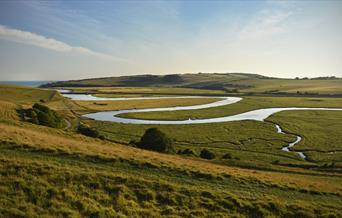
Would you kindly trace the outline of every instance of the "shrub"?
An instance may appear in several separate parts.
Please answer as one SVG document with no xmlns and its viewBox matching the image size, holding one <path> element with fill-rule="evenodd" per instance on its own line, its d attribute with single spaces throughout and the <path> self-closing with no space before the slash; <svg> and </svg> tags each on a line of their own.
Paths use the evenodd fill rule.
<svg viewBox="0 0 342 218">
<path fill-rule="evenodd" d="M 222 158 L 223 159 L 232 159 L 232 157 L 230 153 L 227 153 L 223 155 Z"/>
<path fill-rule="evenodd" d="M 41 112 L 43 111 L 37 111 L 37 115 L 38 119 L 40 125 L 43 125 L 53 127 L 57 127 L 57 124 L 51 115 L 52 114 Z"/>
<path fill-rule="evenodd" d="M 183 150 L 178 150 L 177 154 L 186 155 L 195 155 L 193 151 L 191 149 L 187 148 Z"/>
<path fill-rule="evenodd" d="M 138 142 L 138 147 L 144 149 L 156 151 L 161 152 L 169 152 L 173 151 L 172 146 L 172 142 L 170 138 L 169 138 L 162 132 L 156 128 L 148 128 L 142 137 L 139 143 Z"/>
<path fill-rule="evenodd" d="M 200 152 L 200 157 L 206 159 L 213 159 L 215 158 L 215 154 L 207 149 L 202 149 L 201 154 Z"/>
<path fill-rule="evenodd" d="M 35 103 L 32 108 L 25 111 L 25 115 L 28 117 L 30 122 L 41 125 L 52 127 L 60 127 L 62 123 L 62 121 L 58 114 L 55 111 L 51 110 L 46 106 L 39 104 Z"/>
<path fill-rule="evenodd" d="M 277 165 L 281 162 L 279 160 L 274 160 L 272 163 Z"/>
<path fill-rule="evenodd" d="M 102 138 L 97 130 L 91 128 L 87 126 L 81 124 L 80 126 L 79 124 L 78 131 L 79 133 L 84 135 L 87 136 L 95 138 Z"/>
<path fill-rule="evenodd" d="M 27 109 L 26 112 L 25 111 L 27 117 L 29 117 L 29 121 L 36 124 L 40 124 L 39 123 L 38 117 L 36 112 L 31 108 L 32 109 Z"/>
<path fill-rule="evenodd" d="M 36 103 L 32 106 L 33 110 L 37 110 L 47 113 L 51 110 L 46 106 Z"/>
</svg>

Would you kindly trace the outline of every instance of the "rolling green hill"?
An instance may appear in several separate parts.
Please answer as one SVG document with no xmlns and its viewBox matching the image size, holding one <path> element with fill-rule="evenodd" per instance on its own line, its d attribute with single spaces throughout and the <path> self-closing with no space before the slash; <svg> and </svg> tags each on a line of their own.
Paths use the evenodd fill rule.
<svg viewBox="0 0 342 218">
<path fill-rule="evenodd" d="M 200 73 L 196 74 L 175 74 L 162 76 L 154 75 L 149 75 L 127 76 L 117 77 L 99 78 L 67 81 L 57 82 L 44 85 L 42 87 L 115 87 L 119 86 L 132 87 L 149 87 L 153 86 L 166 87 L 191 88 L 213 90 L 222 90 L 227 93 L 232 93 L 253 94 L 257 93 L 278 95 L 283 94 L 309 95 L 326 94 L 342 94 L 342 80 L 334 77 L 321 78 L 303 79 L 287 79 L 273 78 L 255 74 L 233 73 L 220 74 L 216 73 Z"/>
</svg>

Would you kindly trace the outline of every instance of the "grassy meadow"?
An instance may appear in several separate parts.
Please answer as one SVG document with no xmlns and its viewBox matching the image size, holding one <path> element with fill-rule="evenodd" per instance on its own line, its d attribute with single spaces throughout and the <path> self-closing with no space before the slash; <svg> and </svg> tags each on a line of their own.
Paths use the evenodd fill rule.
<svg viewBox="0 0 342 218">
<path fill-rule="evenodd" d="M 253 110 L 265 108 L 278 107 L 319 107 L 338 108 L 342 106 L 342 98 L 328 98 L 306 97 L 270 97 L 248 96 L 250 97 L 245 97 L 240 101 L 234 104 L 211 108 L 197 110 L 185 111 L 175 111 L 155 112 L 133 113 L 125 114 L 121 114 L 118 116 L 129 118 L 143 119 L 156 120 L 182 120 L 191 118 L 192 119 L 198 119 L 218 117 L 227 116 L 241 113 Z"/>
<path fill-rule="evenodd" d="M 120 110 L 129 109 L 156 108 L 165 107 L 188 106 L 206 104 L 214 102 L 221 100 L 218 98 L 172 98 L 168 99 L 155 99 L 135 100 L 123 101 L 125 100 L 107 101 L 74 101 L 80 108 L 83 108 L 83 111 L 77 110 L 78 112 L 87 113 L 98 111 Z"/>
<path fill-rule="evenodd" d="M 342 140 L 341 136 L 342 130 L 342 111 L 288 111 L 275 114 L 267 120 L 280 124 L 286 132 L 302 136 L 302 141 L 294 147 L 294 151 L 303 151 L 307 155 L 309 160 L 313 162 L 329 164 L 333 163 L 340 168 L 342 167 Z"/>
<path fill-rule="evenodd" d="M 83 119 L 78 116 L 86 110 L 95 111 L 118 109 L 142 106 L 146 103 L 132 102 L 121 102 L 117 105 L 97 105 L 92 102 L 75 102 L 62 97 L 57 91 L 10 86 L 0 86 L 0 213 L 2 217 L 195 217 L 341 217 L 342 186 L 340 149 L 341 145 L 340 129 L 342 116 L 341 112 L 325 111 L 289 111 L 276 114 L 264 122 L 249 121 L 196 125 L 154 125 L 173 139 L 176 151 L 188 148 L 194 151 L 194 155 L 165 154 L 139 149 L 133 145 L 151 125 L 141 125 L 119 124 Z M 239 103 L 215 110 L 214 115 L 234 113 L 253 108 L 276 105 L 341 107 L 341 101 L 337 98 L 284 98 L 280 99 L 251 97 Z M 20 110 L 31 106 L 35 103 L 41 103 L 56 111 L 63 118 L 71 122 L 72 126 L 68 128 L 51 128 L 22 121 Z M 279 149 L 296 139 L 293 134 L 300 135 L 305 139 L 293 149 L 304 151 L 309 156 L 309 161 L 302 160 L 294 153 L 283 152 Z M 77 133 L 75 129 L 80 122 L 84 123 L 97 130 L 104 136 L 103 140 L 84 136 Z M 188 102 L 168 102 L 152 101 L 146 106 L 153 107 L 175 104 L 187 105 L 203 103 L 187 98 Z M 202 148 L 208 148 L 217 155 L 213 160 L 205 160 L 197 156 Z M 287 134 L 278 134 L 273 123 L 279 123 Z M 212 111 L 207 112 L 191 111 L 197 116 L 213 115 Z M 206 102 L 210 99 L 200 99 Z"/>
</svg>

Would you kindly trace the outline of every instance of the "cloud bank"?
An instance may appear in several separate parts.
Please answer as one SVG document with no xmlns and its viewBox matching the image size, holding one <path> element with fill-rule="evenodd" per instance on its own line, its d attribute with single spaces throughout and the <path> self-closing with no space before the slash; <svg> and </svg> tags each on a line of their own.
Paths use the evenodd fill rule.
<svg viewBox="0 0 342 218">
<path fill-rule="evenodd" d="M 99 52 L 94 51 L 90 49 L 83 47 L 72 46 L 66 43 L 57 40 L 52 38 L 48 38 L 44 36 L 34 33 L 20 30 L 11 28 L 5 26 L 0 24 L 0 39 L 3 39 L 20 43 L 32 45 L 52 50 L 59 52 L 66 52 L 64 53 L 72 52 L 84 55 L 89 55 L 108 60 L 113 61 L 126 61 L 125 59 L 106 54 Z"/>
</svg>

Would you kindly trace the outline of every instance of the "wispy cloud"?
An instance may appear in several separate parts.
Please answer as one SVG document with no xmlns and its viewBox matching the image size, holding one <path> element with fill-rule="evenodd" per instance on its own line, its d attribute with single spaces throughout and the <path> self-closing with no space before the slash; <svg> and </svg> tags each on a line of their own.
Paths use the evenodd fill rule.
<svg viewBox="0 0 342 218">
<path fill-rule="evenodd" d="M 0 39 L 3 39 L 20 43 L 32 45 L 52 50 L 59 52 L 72 52 L 84 55 L 89 55 L 112 61 L 126 61 L 126 59 L 121 58 L 99 52 L 83 47 L 72 46 L 66 43 L 57 40 L 52 38 L 48 38 L 44 36 L 34 33 L 11 28 L 7 27 L 3 25 L 0 25 Z"/>
<path fill-rule="evenodd" d="M 278 11 L 262 10 L 258 15 L 241 30 L 239 34 L 240 38 L 244 39 L 257 38 L 261 38 L 285 32 L 286 30 L 285 25 L 285 21 L 291 16 L 292 12 L 290 11 Z"/>
</svg>

